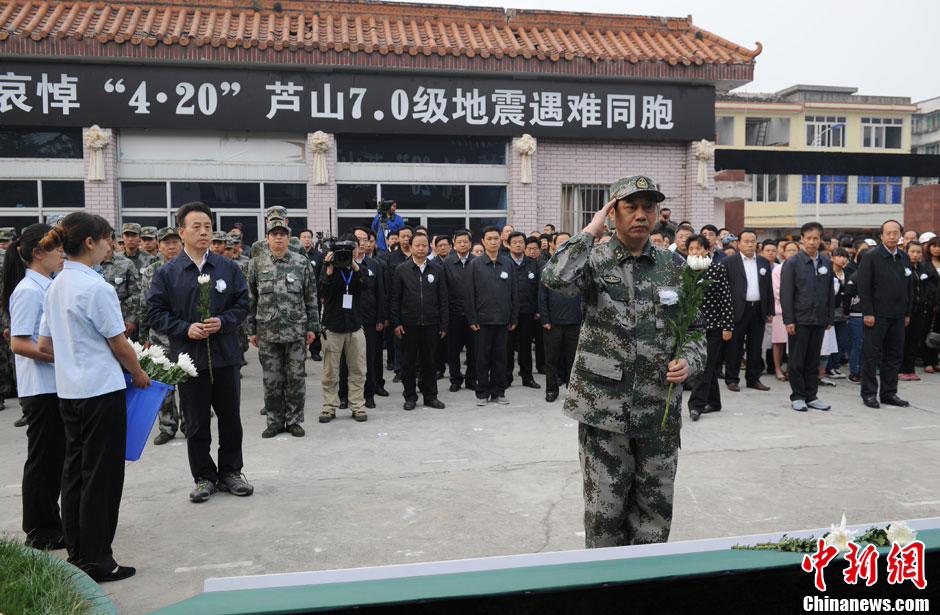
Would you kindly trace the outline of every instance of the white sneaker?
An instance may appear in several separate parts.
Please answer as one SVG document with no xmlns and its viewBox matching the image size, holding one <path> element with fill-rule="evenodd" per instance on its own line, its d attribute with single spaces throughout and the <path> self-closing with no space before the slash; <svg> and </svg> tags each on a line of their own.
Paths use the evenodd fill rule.
<svg viewBox="0 0 940 615">
<path fill-rule="evenodd" d="M 791 404 L 792 409 L 796 411 L 803 412 L 807 412 L 807 403 L 803 400 L 794 400 Z"/>
<path fill-rule="evenodd" d="M 505 396 L 501 396 L 496 398 L 496 403 L 497 403 L 501 405 L 507 405 L 510 403 L 507 398 L 503 397 Z"/>
<path fill-rule="evenodd" d="M 816 399 L 807 403 L 808 407 L 812 408 L 817 410 L 826 411 L 830 410 L 831 406 L 820 400 Z"/>
<path fill-rule="evenodd" d="M 476 406 L 486 406 L 488 402 L 488 398 L 477 398 L 476 401 Z"/>
</svg>

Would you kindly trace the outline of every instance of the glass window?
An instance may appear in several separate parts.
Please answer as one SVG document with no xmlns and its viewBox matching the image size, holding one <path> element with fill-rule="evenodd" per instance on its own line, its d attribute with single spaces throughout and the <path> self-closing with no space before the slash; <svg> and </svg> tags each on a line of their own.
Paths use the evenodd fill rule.
<svg viewBox="0 0 940 615">
<path fill-rule="evenodd" d="M 39 222 L 38 212 L 33 214 L 18 216 L 8 215 L 0 216 L 0 227 L 15 227 L 18 236 L 26 226 Z"/>
<path fill-rule="evenodd" d="M 750 146 L 787 146 L 789 143 L 789 138 L 790 122 L 788 118 L 746 118 L 746 124 L 745 145 Z"/>
<path fill-rule="evenodd" d="M 716 145 L 734 145 L 734 117 L 716 117 Z"/>
<path fill-rule="evenodd" d="M 367 209 L 376 210 L 377 186 L 374 184 L 337 184 L 337 209 L 341 210 L 346 209 Z"/>
<path fill-rule="evenodd" d="M 902 194 L 902 177 L 871 176 L 858 176 L 857 202 L 860 204 L 900 204 Z"/>
<path fill-rule="evenodd" d="M 846 123 L 846 117 L 826 116 L 806 116 L 806 145 L 818 147 L 844 147 L 844 134 Z"/>
<path fill-rule="evenodd" d="M 362 163 L 486 164 L 503 166 L 506 162 L 507 139 L 503 138 L 496 138 L 463 136 L 416 136 L 396 135 L 397 138 L 389 138 L 389 135 L 337 135 L 337 162 Z"/>
<path fill-rule="evenodd" d="M 563 184 L 562 188 L 561 203 L 561 229 L 581 229 L 589 223 L 595 213 L 605 205 L 608 200 L 609 185 L 603 184 L 599 185 L 591 184 Z"/>
<path fill-rule="evenodd" d="M 445 217 L 428 217 L 427 221 L 427 225 L 432 236 L 445 235 L 449 237 L 457 230 L 466 228 L 466 220 L 462 217 L 457 218 Z"/>
<path fill-rule="evenodd" d="M 363 226 L 370 228 L 371 220 L 364 217 L 353 216 L 349 217 L 345 216 L 338 217 L 338 226 L 337 237 L 341 236 L 347 233 L 351 233 L 356 226 Z M 328 232 L 325 229 L 324 233 Z"/>
<path fill-rule="evenodd" d="M 817 176 L 813 175 L 804 175 L 802 181 L 802 202 L 806 204 L 814 204 L 816 201 L 816 188 Z"/>
<path fill-rule="evenodd" d="M 17 181 L 0 181 L 0 207 L 14 207 L 18 208 L 31 207 L 38 207 L 39 202 L 38 197 L 38 183 L 34 180 L 19 180 Z"/>
<path fill-rule="evenodd" d="M 495 217 L 471 217 L 469 221 L 469 227 L 474 243 L 480 243 L 482 239 L 482 233 L 484 228 L 491 225 L 501 229 L 505 225 L 507 220 L 505 216 L 499 216 Z"/>
<path fill-rule="evenodd" d="M 243 249 L 246 254 L 253 243 L 259 239 L 259 215 L 240 215 L 218 214 L 216 222 L 217 229 L 228 232 L 235 228 L 239 228 L 242 232 Z M 292 222 L 289 218 L 289 225 L 292 226 Z"/>
<path fill-rule="evenodd" d="M 56 181 L 42 180 L 43 208 L 80 208 L 84 207 L 84 183 L 81 181 Z"/>
<path fill-rule="evenodd" d="M 412 185 L 390 184 L 382 184 L 382 198 L 396 201 L 399 210 L 466 209 L 465 185 L 436 185 L 416 184 Z"/>
<path fill-rule="evenodd" d="M 506 210 L 508 201 L 507 190 L 507 186 L 470 186 L 470 209 L 473 210 L 487 209 L 485 210 Z"/>
<path fill-rule="evenodd" d="M 128 223 L 136 223 L 142 226 L 154 226 L 159 229 L 169 225 L 167 215 L 160 216 L 152 215 L 136 215 L 132 213 L 129 215 L 122 215 L 121 224 Z M 121 230 L 120 225 L 116 229 L 116 234 L 120 234 Z"/>
<path fill-rule="evenodd" d="M 212 209 L 243 208 L 260 208 L 260 184 L 256 183 L 212 182 L 171 182 L 171 207 L 175 209 L 188 202 L 197 201 L 203 202 Z"/>
<path fill-rule="evenodd" d="M 281 206 L 291 209 L 307 209 L 307 184 L 264 183 L 264 207 Z"/>
<path fill-rule="evenodd" d="M 752 201 L 759 202 L 786 202 L 788 199 L 788 175 L 772 175 L 756 174 L 747 176 L 748 181 L 750 181 L 752 188 Z"/>
<path fill-rule="evenodd" d="M 847 203 L 847 176 L 834 176 L 824 175 L 820 177 L 819 198 L 819 203 Z"/>
<path fill-rule="evenodd" d="M 121 199 L 122 207 L 127 208 L 156 208 L 165 209 L 167 205 L 166 182 L 126 182 L 121 182 Z"/>
<path fill-rule="evenodd" d="M 0 158 L 37 158 L 82 159 L 83 155 L 82 132 L 81 128 L 25 127 L 17 127 L 7 126 L 0 128 Z"/>
</svg>

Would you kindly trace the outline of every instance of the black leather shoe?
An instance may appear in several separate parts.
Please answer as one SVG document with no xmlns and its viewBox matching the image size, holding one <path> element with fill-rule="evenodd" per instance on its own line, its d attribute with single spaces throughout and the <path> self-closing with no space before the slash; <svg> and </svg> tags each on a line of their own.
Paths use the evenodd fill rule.
<svg viewBox="0 0 940 615">
<path fill-rule="evenodd" d="M 895 394 L 885 398 L 881 398 L 881 403 L 885 405 L 900 407 L 909 407 L 910 403 L 907 401 L 900 398 Z"/>
<path fill-rule="evenodd" d="M 412 401 L 405 401 L 403 406 L 404 410 L 409 411 L 414 410 L 416 406 L 416 402 Z"/>
<path fill-rule="evenodd" d="M 556 401 L 559 395 L 559 393 L 556 389 L 556 391 L 547 391 L 546 394 L 545 398 L 546 402 L 550 403 Z"/>
<path fill-rule="evenodd" d="M 541 387 L 533 378 L 528 378 L 523 380 L 523 386 L 530 388 L 537 389 L 541 389 Z"/>
<path fill-rule="evenodd" d="M 318 362 L 322 361 L 322 357 L 319 353 L 315 353 L 311 355 L 312 360 Z"/>
<path fill-rule="evenodd" d="M 880 404 L 875 397 L 867 397 L 862 399 L 865 406 L 876 409 L 880 408 Z"/>
<path fill-rule="evenodd" d="M 423 406 L 438 409 L 443 409 L 447 406 L 438 399 L 434 397 L 434 399 L 425 400 Z"/>
<path fill-rule="evenodd" d="M 761 391 L 769 391 L 770 387 L 758 381 L 753 384 L 747 386 L 747 388 L 753 389 Z"/>
<path fill-rule="evenodd" d="M 399 373 L 396 373 L 393 379 L 393 383 L 399 383 L 401 382 L 401 378 Z"/>
<path fill-rule="evenodd" d="M 460 383 L 452 383 L 449 388 L 450 393 L 451 392 L 456 392 L 460 391 L 461 386 Z"/>
<path fill-rule="evenodd" d="M 740 387 L 738 383 L 732 382 L 726 385 L 728 390 L 734 392 L 740 392 Z"/>
<path fill-rule="evenodd" d="M 691 417 L 693 422 L 698 421 L 701 415 L 701 412 L 697 409 L 691 409 L 690 411 L 690 415 Z"/>
<path fill-rule="evenodd" d="M 98 583 L 110 582 L 117 581 L 132 577 L 136 574 L 136 569 L 133 567 L 117 566 L 115 569 L 109 572 L 102 572 L 97 569 L 90 569 L 85 571 L 92 579 Z"/>
<path fill-rule="evenodd" d="M 27 425 L 28 423 L 27 417 L 24 415 L 17 419 L 14 423 L 14 427 L 23 427 Z"/>
<path fill-rule="evenodd" d="M 340 407 L 340 409 L 348 409 L 349 405 L 348 400 L 344 399 L 345 400 L 341 400 Z"/>
<path fill-rule="evenodd" d="M 370 397 L 365 399 L 365 407 L 370 409 L 374 409 L 376 408 L 376 404 L 375 403 L 374 398 Z"/>
<path fill-rule="evenodd" d="M 375 394 L 381 397 L 387 397 L 390 395 L 388 391 L 383 387 L 379 387 L 375 390 Z"/>
</svg>

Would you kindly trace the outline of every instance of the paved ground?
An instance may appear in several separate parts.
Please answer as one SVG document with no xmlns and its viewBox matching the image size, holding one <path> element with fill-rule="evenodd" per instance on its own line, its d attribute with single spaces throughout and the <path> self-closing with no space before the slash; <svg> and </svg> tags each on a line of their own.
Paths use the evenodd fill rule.
<svg viewBox="0 0 940 615">
<path fill-rule="evenodd" d="M 255 487 L 254 497 L 239 499 L 224 493 L 199 506 L 188 503 L 190 483 L 184 440 L 145 449 L 142 460 L 128 465 L 120 523 L 114 545 L 117 561 L 138 567 L 136 578 L 107 586 L 124 613 L 144 613 L 198 593 L 207 577 L 353 567 L 582 548 L 581 490 L 574 423 L 562 415 L 560 402 L 545 404 L 542 392 L 512 386 L 507 395 L 513 405 L 476 408 L 471 392 L 441 393 L 446 410 L 401 411 L 401 385 L 389 385 L 393 397 L 382 399 L 365 424 L 344 416 L 325 426 L 315 422 L 320 405 L 319 365 L 308 361 L 308 436 L 262 440 L 260 368 L 253 353 L 243 381 L 245 472 Z M 940 516 L 940 475 L 931 470 L 940 463 L 940 375 L 921 383 L 902 383 L 901 394 L 913 402 L 912 408 L 871 410 L 860 404 L 857 386 L 847 382 L 821 392 L 834 406 L 833 412 L 795 413 L 788 408 L 786 384 L 765 377 L 770 393 L 722 391 L 726 409 L 683 427 L 672 541 L 828 526 L 846 513 L 850 524 Z M 11 403 L 0 415 L 0 532 L 19 536 L 21 471 L 25 455 L 25 430 L 12 427 L 20 411 Z"/>
</svg>

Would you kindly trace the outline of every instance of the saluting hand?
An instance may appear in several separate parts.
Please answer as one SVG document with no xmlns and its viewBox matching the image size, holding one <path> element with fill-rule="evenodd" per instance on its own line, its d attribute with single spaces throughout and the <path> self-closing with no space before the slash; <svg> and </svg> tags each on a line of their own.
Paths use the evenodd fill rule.
<svg viewBox="0 0 940 615">
<path fill-rule="evenodd" d="M 601 209 L 596 212 L 591 221 L 582 231 L 592 234 L 595 238 L 599 238 L 606 230 L 606 220 L 612 207 L 617 203 L 617 199 L 611 199 Z"/>
</svg>

